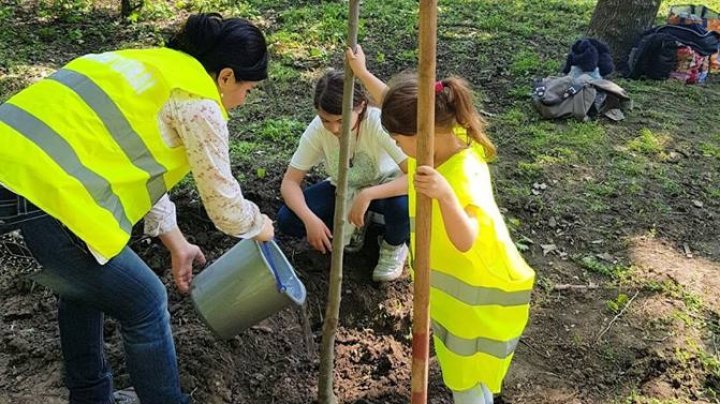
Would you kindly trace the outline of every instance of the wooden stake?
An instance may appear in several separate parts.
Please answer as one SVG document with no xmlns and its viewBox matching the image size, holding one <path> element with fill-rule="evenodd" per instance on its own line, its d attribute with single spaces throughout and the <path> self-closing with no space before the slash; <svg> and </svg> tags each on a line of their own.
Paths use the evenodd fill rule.
<svg viewBox="0 0 720 404">
<path fill-rule="evenodd" d="M 319 402 L 323 404 L 337 404 L 337 398 L 334 393 L 333 385 L 334 357 L 334 344 L 339 317 L 342 283 L 342 266 L 345 241 L 343 236 L 347 218 L 346 211 L 347 175 L 349 164 L 349 145 L 351 117 L 353 106 L 354 73 L 345 60 L 345 70 L 342 119 L 342 131 L 340 141 L 340 149 L 338 173 L 338 181 L 336 185 L 336 192 L 331 269 L 329 283 L 328 299 L 323 330 L 320 364 L 318 396 Z M 348 38 L 348 46 L 355 50 L 357 44 L 357 37 L 360 0 L 351 0 L 349 5 Z"/>
<path fill-rule="evenodd" d="M 413 319 L 413 331 L 411 389 L 412 395 L 411 400 L 413 404 L 427 403 L 429 340 L 429 320 L 430 256 L 429 251 L 432 217 L 432 199 L 418 193 L 416 199 L 415 236 Z M 419 12 L 419 55 L 417 123 L 418 133 L 417 164 L 434 166 L 434 157 L 435 84 L 436 78 L 436 60 L 437 0 L 421 0 Z"/>
</svg>

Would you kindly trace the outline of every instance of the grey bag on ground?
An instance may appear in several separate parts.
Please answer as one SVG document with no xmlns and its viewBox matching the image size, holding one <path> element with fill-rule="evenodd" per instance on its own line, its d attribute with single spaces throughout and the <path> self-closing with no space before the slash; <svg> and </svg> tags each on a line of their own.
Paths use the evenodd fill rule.
<svg viewBox="0 0 720 404">
<path fill-rule="evenodd" d="M 616 121 L 624 118 L 622 110 L 632 108 L 631 100 L 623 88 L 608 80 L 595 79 L 586 74 L 575 78 L 568 76 L 557 77 L 551 76 L 535 81 L 533 85 L 532 101 L 535 108 L 544 119 L 561 119 L 573 117 L 579 121 L 583 121 L 600 116 L 604 116 Z"/>
</svg>

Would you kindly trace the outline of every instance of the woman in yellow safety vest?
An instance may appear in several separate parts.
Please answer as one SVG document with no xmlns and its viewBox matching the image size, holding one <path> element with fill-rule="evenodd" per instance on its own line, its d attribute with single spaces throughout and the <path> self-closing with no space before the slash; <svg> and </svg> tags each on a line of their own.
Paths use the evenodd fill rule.
<svg viewBox="0 0 720 404">
<path fill-rule="evenodd" d="M 228 145 L 227 110 L 241 106 L 250 90 L 267 76 L 268 52 L 263 34 L 251 22 L 236 18 L 224 19 L 218 14 L 192 15 L 165 48 L 117 51 L 83 56 L 10 98 L 0 110 L 0 234 L 20 229 L 29 250 L 44 268 L 33 277 L 59 295 L 58 320 L 70 403 L 114 403 L 112 376 L 103 351 L 103 318 L 106 314 L 120 322 L 129 374 L 137 396 L 144 403 L 186 403 L 189 398 L 181 392 L 165 288 L 153 271 L 127 246 L 133 225 L 145 218 L 145 233 L 158 237 L 171 253 L 173 278 L 180 292 L 188 292 L 193 263 L 204 264 L 203 251 L 187 241 L 177 226 L 174 206 L 166 193 L 191 170 L 209 217 L 220 230 L 232 236 L 266 241 L 274 237 L 272 222 L 251 202 L 244 199 L 240 187 L 231 172 Z"/>
<path fill-rule="evenodd" d="M 416 152 L 418 80 L 415 75 L 405 75 L 395 78 L 389 87 L 367 70 L 364 52 L 359 46 L 357 52 L 347 51 L 349 64 L 357 76 L 381 104 L 381 124 L 409 157 L 407 175 L 412 253 L 415 247 L 415 191 L 432 198 L 432 214 L 430 252 L 430 313 L 435 351 L 441 368 L 444 382 L 452 390 L 455 404 L 493 404 L 493 393 L 499 393 L 517 344 L 528 320 L 529 301 L 535 273 L 525 262 L 513 243 L 494 199 L 487 162 L 495 156 L 495 147 L 484 132 L 481 118 L 473 104 L 472 93 L 466 81 L 454 76 L 435 83 L 435 133 L 434 166 L 417 166 Z"/>
</svg>

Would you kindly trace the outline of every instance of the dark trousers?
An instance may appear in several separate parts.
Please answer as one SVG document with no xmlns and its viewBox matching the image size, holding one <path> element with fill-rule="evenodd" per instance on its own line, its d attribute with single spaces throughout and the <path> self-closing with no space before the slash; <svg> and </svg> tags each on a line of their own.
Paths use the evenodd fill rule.
<svg viewBox="0 0 720 404">
<path fill-rule="evenodd" d="M 135 389 L 142 402 L 175 404 L 188 402 L 188 397 L 181 393 L 176 356 L 167 303 L 167 293 L 164 285 L 146 264 L 127 246 L 116 256 L 103 265 L 99 264 L 85 244 L 57 220 L 37 208 L 20 196 L 0 187 L 0 235 L 19 229 L 27 246 L 33 256 L 42 266 L 42 271 L 32 275 L 32 279 L 49 288 L 59 295 L 58 319 L 65 370 L 65 383 L 70 391 L 70 403 L 114 404 L 111 371 L 104 352 L 103 324 L 105 314 L 120 322 L 127 367 Z"/>
<path fill-rule="evenodd" d="M 383 215 L 385 223 L 383 238 L 389 245 L 399 245 L 409 240 L 409 230 L 408 199 L 406 195 L 371 201 L 369 210 Z M 311 211 L 321 219 L 331 231 L 333 230 L 336 189 L 329 181 L 324 181 L 305 188 L 303 193 L 307 204 Z M 297 237 L 306 237 L 306 230 L 304 224 L 296 214 L 284 204 L 278 212 L 277 219 L 280 232 L 286 234 Z"/>
</svg>

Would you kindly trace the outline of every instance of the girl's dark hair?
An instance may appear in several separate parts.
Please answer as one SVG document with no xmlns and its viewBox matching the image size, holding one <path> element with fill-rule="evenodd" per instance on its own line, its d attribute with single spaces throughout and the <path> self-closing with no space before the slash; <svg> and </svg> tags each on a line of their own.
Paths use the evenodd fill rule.
<svg viewBox="0 0 720 404">
<path fill-rule="evenodd" d="M 190 16 L 180 30 L 168 42 L 167 47 L 184 52 L 194 57 L 203 65 L 207 72 L 215 76 L 224 68 L 232 68 L 236 81 L 260 81 L 267 78 L 268 56 L 266 41 L 261 31 L 249 21 L 241 18 L 233 18 L 223 19 L 221 15 L 216 13 L 204 13 Z"/>
<path fill-rule="evenodd" d="M 344 73 L 341 71 L 330 69 L 320 78 L 316 85 L 313 102 L 316 109 L 321 109 L 326 112 L 333 115 L 338 115 L 342 114 L 342 105 L 344 86 Z M 364 89 L 356 79 L 354 84 L 353 101 L 353 108 L 358 108 L 363 102 L 366 106 L 368 102 L 368 97 Z"/>
<path fill-rule="evenodd" d="M 453 126 L 459 125 L 465 128 L 470 138 L 479 144 L 484 148 L 486 158 L 490 160 L 496 156 L 496 148 L 485 133 L 485 123 L 475 107 L 473 101 L 473 94 L 467 81 L 454 75 L 441 81 L 443 90 L 436 92 L 435 103 L 435 125 L 436 129 L 452 130 Z M 413 136 L 417 134 L 417 110 L 418 80 L 416 74 L 402 74 L 392 80 L 389 84 L 389 88 L 383 99 L 381 110 L 381 124 L 390 133 Z"/>
</svg>

